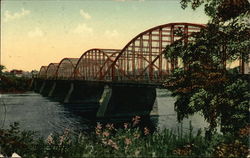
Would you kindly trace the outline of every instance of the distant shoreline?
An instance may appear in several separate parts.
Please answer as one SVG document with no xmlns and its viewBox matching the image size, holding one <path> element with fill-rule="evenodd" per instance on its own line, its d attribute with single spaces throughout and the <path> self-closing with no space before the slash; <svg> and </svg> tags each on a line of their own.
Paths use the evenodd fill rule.
<svg viewBox="0 0 250 158">
<path fill-rule="evenodd" d="M 29 91 L 27 90 L 19 90 L 13 89 L 15 90 L 0 90 L 0 94 L 22 94 Z"/>
</svg>

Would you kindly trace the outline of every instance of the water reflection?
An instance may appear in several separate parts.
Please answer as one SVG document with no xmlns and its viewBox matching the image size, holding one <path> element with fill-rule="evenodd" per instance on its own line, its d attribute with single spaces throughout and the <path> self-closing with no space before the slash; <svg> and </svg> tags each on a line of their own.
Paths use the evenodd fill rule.
<svg viewBox="0 0 250 158">
<path fill-rule="evenodd" d="M 115 128 L 124 128 L 124 123 L 127 123 L 132 124 L 132 120 L 134 116 L 128 117 L 120 117 L 100 118 L 96 118 L 95 115 L 98 109 L 98 108 L 92 105 L 87 105 L 89 106 L 78 104 L 62 104 L 62 105 L 65 109 L 65 111 L 69 111 L 71 115 L 66 117 L 77 117 L 81 118 L 83 124 L 82 125 L 77 131 L 86 132 L 93 132 L 95 129 L 97 123 L 99 123 L 103 125 L 104 126 L 108 124 L 113 124 Z M 139 118 L 141 119 L 136 127 L 142 128 L 146 127 L 151 130 L 149 131 L 154 131 L 157 129 L 158 121 L 158 116 L 144 116 Z"/>
<path fill-rule="evenodd" d="M 131 122 L 132 117 L 126 118 L 115 118 L 97 119 L 90 113 L 96 113 L 97 107 L 93 105 L 67 104 L 62 104 L 56 101 L 43 97 L 39 94 L 32 92 L 28 92 L 23 94 L 2 94 L 0 97 L 0 126 L 7 128 L 11 123 L 15 122 L 19 122 L 22 129 L 33 130 L 40 132 L 43 136 L 47 137 L 51 132 L 58 132 L 63 131 L 66 127 L 77 133 L 81 131 L 88 132 L 93 131 L 96 125 L 96 122 L 99 122 L 103 124 L 112 123 L 119 127 L 123 126 L 123 122 Z M 182 125 L 177 121 L 177 116 L 174 110 L 174 103 L 175 99 L 169 96 L 170 94 L 167 90 L 157 89 L 157 93 L 158 115 L 145 117 L 141 118 L 141 122 L 140 126 L 143 127 L 147 126 L 152 131 L 157 130 L 155 129 L 161 130 L 165 128 L 176 130 Z M 194 127 L 194 131 L 207 126 L 207 124 L 201 116 L 197 114 L 189 118 L 184 120 L 182 126 L 184 130 L 188 130 L 189 126 L 189 121 L 191 120 Z"/>
</svg>

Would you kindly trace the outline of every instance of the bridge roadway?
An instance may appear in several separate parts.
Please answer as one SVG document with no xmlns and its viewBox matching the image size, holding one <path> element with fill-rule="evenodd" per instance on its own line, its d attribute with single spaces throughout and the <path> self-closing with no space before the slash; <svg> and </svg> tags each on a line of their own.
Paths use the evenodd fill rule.
<svg viewBox="0 0 250 158">
<path fill-rule="evenodd" d="M 164 57 L 164 48 L 177 40 L 181 40 L 185 43 L 192 41 L 191 34 L 197 32 L 206 25 L 189 23 L 170 23 L 151 28 L 139 34 L 126 44 L 123 49 L 101 49 L 95 48 L 84 52 L 80 58 L 64 58 L 58 63 L 50 63 L 49 65 L 41 67 L 38 76 L 35 78 L 33 86 L 35 91 L 45 96 L 51 97 L 57 100 L 65 103 L 76 104 L 83 106 L 88 106 L 90 115 L 101 117 L 116 117 L 123 116 L 146 115 L 157 111 L 157 104 L 155 103 L 156 93 L 156 87 L 160 87 L 164 81 L 175 68 L 183 66 L 180 59 L 169 59 Z M 242 61 L 241 68 L 244 68 Z"/>
</svg>

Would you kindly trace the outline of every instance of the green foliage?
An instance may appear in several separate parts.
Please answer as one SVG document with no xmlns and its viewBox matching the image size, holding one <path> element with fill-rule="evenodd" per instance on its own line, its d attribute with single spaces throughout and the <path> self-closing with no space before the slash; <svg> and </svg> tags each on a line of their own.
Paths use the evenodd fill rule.
<svg viewBox="0 0 250 158">
<path fill-rule="evenodd" d="M 240 156 L 245 157 L 247 154 L 247 143 L 246 139 L 249 135 L 249 127 L 246 127 L 240 130 L 238 138 L 232 135 L 225 135 L 215 134 L 209 142 L 201 134 L 199 130 L 195 136 L 192 131 L 193 128 L 190 122 L 190 127 L 189 132 L 185 133 L 181 129 L 176 132 L 166 129 L 162 130 L 164 131 L 151 132 L 146 127 L 142 130 L 134 126 L 134 124 L 124 124 L 124 128 L 115 128 L 112 123 L 105 126 L 97 124 L 95 132 L 87 135 L 82 133 L 78 134 L 73 133 L 68 129 L 61 133 L 62 134 L 56 133 L 51 134 L 45 140 L 40 137 L 33 131 L 21 131 L 17 123 L 10 126 L 10 129 L 0 129 L 0 153 L 6 155 L 11 155 L 14 151 L 24 158 L 51 157 L 131 157 L 177 157 L 175 156 L 206 157 L 212 156 L 221 157 L 226 157 L 229 155 L 232 157 Z"/>
<path fill-rule="evenodd" d="M 191 8 L 195 10 L 196 9 L 202 5 L 204 4 L 204 10 L 207 15 L 212 17 L 216 16 L 217 9 L 216 9 L 222 1 L 220 0 L 211 0 L 213 1 L 209 0 L 181 0 L 181 6 L 183 9 L 187 8 L 190 3 L 191 7 Z"/>
<path fill-rule="evenodd" d="M 235 133 L 236 131 L 244 126 L 249 123 L 249 113 L 248 108 L 249 110 L 249 104 L 250 92 L 249 87 L 250 87 L 248 78 L 247 75 L 244 79 L 244 77 L 232 77 L 230 81 L 227 82 L 225 88 L 225 92 L 221 94 L 222 102 L 224 105 L 221 110 L 220 108 L 221 114 L 222 131 L 225 132 L 223 133 L 231 131 Z"/>
<path fill-rule="evenodd" d="M 18 92 L 22 91 L 21 92 L 29 90 L 29 86 L 30 82 L 31 79 L 23 77 L 17 77 L 13 75 L 9 75 L 3 74 L 4 75 L 0 76 L 0 92 Z"/>
<path fill-rule="evenodd" d="M 4 65 L 0 65 L 0 75 L 4 72 L 2 72 L 6 67 Z"/>
<path fill-rule="evenodd" d="M 182 41 L 177 41 L 171 45 L 166 47 L 166 57 L 175 58 L 182 58 L 184 63 L 189 64 L 195 64 L 206 65 L 211 67 L 223 69 L 223 62 L 228 61 L 234 61 L 242 57 L 247 61 L 249 52 L 250 48 L 250 43 L 249 36 L 249 31 L 250 27 L 246 26 L 236 22 L 232 22 L 226 26 L 222 24 L 215 24 L 211 23 L 207 24 L 206 28 L 201 29 L 201 31 L 197 33 L 193 34 L 192 39 L 189 39 L 193 41 L 186 44 Z"/>
<path fill-rule="evenodd" d="M 4 68 L 5 69 L 7 68 L 3 65 L 0 65 L 0 93 L 11 92 L 21 92 L 29 90 L 29 85 L 31 81 L 31 79 L 26 77 L 18 77 L 13 74 L 12 74 L 8 72 L 3 72 Z"/>
<path fill-rule="evenodd" d="M 250 42 L 250 26 L 248 22 L 249 20 L 249 2 L 243 0 L 242 3 L 236 3 L 231 0 L 226 1 L 212 0 L 181 0 L 182 8 L 186 8 L 190 3 L 193 9 L 195 9 L 204 4 L 205 13 L 211 17 L 211 21 L 203 28 L 198 32 L 192 34 L 192 37 L 189 37 L 190 42 L 185 44 L 183 40 L 174 41 L 174 43 L 166 47 L 165 52 L 166 57 L 172 59 L 181 58 L 185 66 L 184 68 L 176 68 L 170 77 L 166 81 L 165 86 L 174 93 L 171 94 L 176 97 L 175 108 L 177 112 L 179 121 L 197 112 L 201 112 L 206 120 L 211 124 L 208 132 L 208 136 L 211 136 L 211 132 L 220 124 L 223 132 L 230 132 L 234 133 L 240 128 L 248 123 L 249 113 L 249 84 L 248 75 L 239 75 L 239 71 L 230 69 L 226 69 L 226 62 L 231 62 L 242 59 L 246 62 L 249 62 Z M 234 8 L 234 13 L 229 16 L 223 15 L 228 8 Z M 183 36 L 184 39 L 188 37 Z"/>
<path fill-rule="evenodd" d="M 214 20 L 220 20 L 225 21 L 230 20 L 239 16 L 242 14 L 249 14 L 250 6 L 249 1 L 247 0 L 181 0 L 181 6 L 183 9 L 187 8 L 190 3 L 191 7 L 191 8 L 195 10 L 196 9 L 202 5 L 203 7 L 204 5 L 204 12 Z"/>
<path fill-rule="evenodd" d="M 12 153 L 16 152 L 22 155 L 31 155 L 33 154 L 32 151 L 34 149 L 35 141 L 34 143 L 35 132 L 29 131 L 20 131 L 19 124 L 17 123 L 13 123 L 15 124 L 10 125 L 10 129 L 4 130 L 5 129 L 0 129 L 0 153 L 3 153 L 7 155 L 7 156 L 11 156 L 12 154 Z"/>
</svg>

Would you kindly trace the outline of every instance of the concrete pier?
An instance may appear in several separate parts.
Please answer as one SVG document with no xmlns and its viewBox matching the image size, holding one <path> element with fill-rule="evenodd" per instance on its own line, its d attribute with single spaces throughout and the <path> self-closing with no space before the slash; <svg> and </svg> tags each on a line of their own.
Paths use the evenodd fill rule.
<svg viewBox="0 0 250 158">
<path fill-rule="evenodd" d="M 39 92 L 44 96 L 50 97 L 55 100 L 68 105 L 68 107 L 77 107 L 77 109 L 82 109 L 82 111 L 88 111 L 95 117 L 100 117 L 98 118 L 107 117 L 121 117 L 140 116 L 157 115 L 158 109 L 156 98 L 156 88 L 147 86 L 139 86 L 128 84 L 109 84 L 109 85 L 99 82 L 92 82 L 92 83 L 80 81 L 72 80 L 45 80 L 42 82 L 37 82 L 37 90 L 40 86 Z"/>
<path fill-rule="evenodd" d="M 122 117 L 133 116 L 137 115 L 140 116 L 144 115 L 149 115 L 152 110 L 155 103 L 156 95 L 156 90 L 155 88 L 145 87 L 134 87 L 114 86 L 106 86 L 103 94 L 101 99 L 100 100 L 100 106 L 97 113 L 97 117 Z"/>
<path fill-rule="evenodd" d="M 51 97 L 57 101 L 63 102 L 67 94 L 69 89 L 70 89 L 70 85 L 71 83 L 70 81 L 66 81 L 63 80 L 59 81 L 54 81 L 51 86 L 50 92 L 49 92 L 48 96 Z"/>
<path fill-rule="evenodd" d="M 47 97 L 49 93 L 53 84 L 53 81 L 51 80 L 44 80 L 44 81 L 41 87 L 39 92 L 41 92 L 39 93 L 46 97 L 46 95 Z"/>
<path fill-rule="evenodd" d="M 42 85 L 44 81 L 44 80 L 39 79 L 35 79 L 34 78 L 32 87 L 36 93 L 39 93 Z"/>
<path fill-rule="evenodd" d="M 99 101 L 102 95 L 104 88 L 105 87 L 101 84 L 92 84 L 82 83 L 78 81 L 77 81 L 72 84 L 74 85 L 71 85 L 68 91 L 67 95 L 64 99 L 64 102 L 69 103 L 75 103 L 73 104 L 80 103 L 90 103 L 99 104 Z"/>
</svg>

